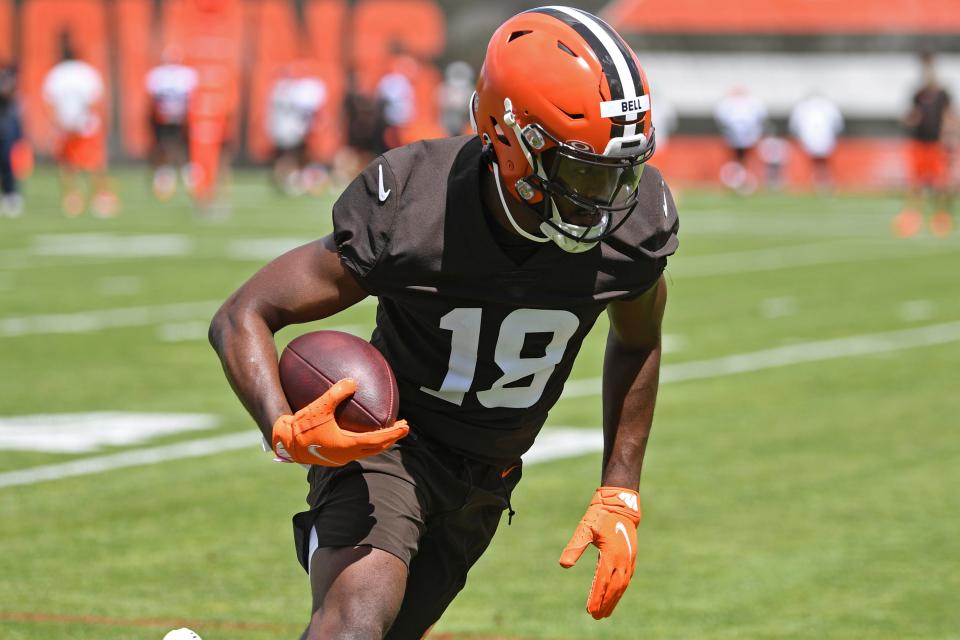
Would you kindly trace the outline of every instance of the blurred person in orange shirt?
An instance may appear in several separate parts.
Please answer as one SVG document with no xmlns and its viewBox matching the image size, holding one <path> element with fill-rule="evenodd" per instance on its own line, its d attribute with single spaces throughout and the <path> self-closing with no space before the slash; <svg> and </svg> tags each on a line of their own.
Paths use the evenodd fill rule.
<svg viewBox="0 0 960 640">
<path fill-rule="evenodd" d="M 15 67 L 0 65 L 0 217 L 18 217 L 23 211 L 23 198 L 18 189 L 18 177 L 17 156 L 24 144 L 21 111 L 16 96 L 17 81 Z"/>
<path fill-rule="evenodd" d="M 923 226 L 923 198 L 925 189 L 931 191 L 934 211 L 930 219 L 930 228 L 934 235 L 941 237 L 948 235 L 953 227 L 951 208 L 951 187 L 949 183 L 948 153 L 945 143 L 945 133 L 957 126 L 958 120 L 949 94 L 937 79 L 933 53 L 924 50 L 920 55 L 922 70 L 922 85 L 913 96 L 910 109 L 902 120 L 910 138 L 908 157 L 910 176 L 910 186 L 903 211 L 895 218 L 893 228 L 895 234 L 901 237 L 909 237 L 918 233 Z"/>
<path fill-rule="evenodd" d="M 180 49 L 169 45 L 161 55 L 161 64 L 150 70 L 146 77 L 146 87 L 150 102 L 149 121 L 153 137 L 153 145 L 150 151 L 153 193 L 158 200 L 167 200 L 176 193 L 178 169 L 184 174 L 186 184 L 191 184 L 187 174 L 188 160 L 188 141 L 186 124 L 190 98 L 197 84 L 197 72 L 192 68 L 183 64 Z"/>
<path fill-rule="evenodd" d="M 68 35 L 61 36 L 61 61 L 48 72 L 43 83 L 43 98 L 48 106 L 59 137 L 56 154 L 60 168 L 63 212 L 70 217 L 79 215 L 86 209 L 86 198 L 77 185 L 77 173 L 82 172 L 91 175 L 93 196 L 91 200 L 92 212 L 99 217 L 110 217 L 118 212 L 118 200 L 110 188 L 107 170 L 106 136 L 104 118 L 104 85 L 101 75 L 92 65 L 77 59 Z"/>
</svg>

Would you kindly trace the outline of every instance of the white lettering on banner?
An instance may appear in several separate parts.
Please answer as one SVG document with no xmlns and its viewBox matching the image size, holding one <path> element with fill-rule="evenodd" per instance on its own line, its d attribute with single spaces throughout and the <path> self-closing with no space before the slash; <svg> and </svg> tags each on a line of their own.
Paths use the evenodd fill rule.
<svg viewBox="0 0 960 640">
<path fill-rule="evenodd" d="M 601 117 L 608 118 L 622 117 L 626 115 L 633 115 L 645 112 L 650 109 L 650 97 L 645 95 L 632 98 L 620 100 L 605 101 L 600 103 L 600 113 Z"/>
</svg>

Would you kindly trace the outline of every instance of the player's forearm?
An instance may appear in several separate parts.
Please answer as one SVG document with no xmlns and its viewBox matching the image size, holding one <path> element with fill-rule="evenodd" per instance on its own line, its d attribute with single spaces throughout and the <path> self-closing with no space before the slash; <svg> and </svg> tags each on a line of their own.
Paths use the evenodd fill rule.
<svg viewBox="0 0 960 640">
<path fill-rule="evenodd" d="M 272 441 L 272 425 L 280 415 L 292 413 L 280 386 L 277 362 L 277 354 L 272 331 L 265 321 L 254 313 L 238 311 L 229 301 L 218 311 L 211 324 L 208 338 L 219 356 L 225 373 L 235 393 L 257 424 L 267 441 Z"/>
<path fill-rule="evenodd" d="M 611 334 L 608 338 L 604 363 L 603 399 L 604 447 L 602 485 L 637 489 L 646 446 L 651 429 L 658 386 L 661 351 L 659 340 L 652 349 L 634 349 L 625 347 Z"/>
</svg>

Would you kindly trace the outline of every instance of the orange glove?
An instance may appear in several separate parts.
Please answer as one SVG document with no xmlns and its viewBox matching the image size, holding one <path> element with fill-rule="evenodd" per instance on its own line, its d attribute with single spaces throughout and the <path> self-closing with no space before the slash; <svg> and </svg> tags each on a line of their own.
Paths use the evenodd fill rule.
<svg viewBox="0 0 960 640">
<path fill-rule="evenodd" d="M 409 428 L 405 420 L 396 421 L 393 426 L 375 431 L 360 433 L 342 430 L 335 421 L 334 412 L 337 406 L 356 391 L 356 383 L 350 379 L 344 379 L 337 382 L 321 396 L 293 415 L 282 415 L 273 426 L 272 447 L 278 457 L 300 463 L 332 467 L 339 467 L 353 461 L 380 453 L 408 434 Z"/>
<path fill-rule="evenodd" d="M 637 540 L 636 530 L 641 518 L 639 495 L 636 491 L 615 487 L 600 487 L 596 492 L 584 516 L 560 557 L 560 565 L 567 569 L 577 562 L 588 545 L 592 543 L 600 550 L 594 578 L 587 602 L 587 610 L 596 620 L 610 616 L 627 587 L 634 572 Z"/>
</svg>

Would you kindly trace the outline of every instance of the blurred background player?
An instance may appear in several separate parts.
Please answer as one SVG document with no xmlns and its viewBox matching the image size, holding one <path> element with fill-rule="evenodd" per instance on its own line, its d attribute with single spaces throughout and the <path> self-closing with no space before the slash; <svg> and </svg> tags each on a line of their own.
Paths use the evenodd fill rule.
<svg viewBox="0 0 960 640">
<path fill-rule="evenodd" d="M 469 104 L 474 88 L 474 71 L 468 62 L 461 61 L 454 61 L 447 65 L 444 71 L 444 80 L 439 89 L 438 99 L 443 130 L 449 136 L 456 136 L 468 133 L 470 128 L 469 109 Z"/>
<path fill-rule="evenodd" d="M 934 209 L 930 222 L 931 232 L 941 237 L 949 234 L 953 226 L 947 150 L 943 140 L 947 131 L 957 126 L 957 117 L 952 107 L 950 95 L 940 83 L 936 73 L 933 53 L 924 50 L 920 55 L 922 74 L 922 84 L 913 96 L 910 109 L 902 120 L 910 138 L 909 152 L 910 184 L 904 209 L 894 220 L 894 233 L 901 237 L 909 237 L 919 232 L 923 225 L 923 197 L 925 188 L 931 191 Z"/>
<path fill-rule="evenodd" d="M 23 144 L 23 131 L 20 107 L 16 98 L 16 69 L 11 66 L 0 66 L 0 216 L 17 217 L 23 212 L 23 198 L 18 189 L 16 159 L 18 150 Z"/>
<path fill-rule="evenodd" d="M 168 200 L 176 191 L 178 170 L 189 182 L 188 161 L 187 117 L 190 98 L 197 84 L 197 74 L 195 70 L 183 64 L 180 52 L 174 47 L 166 47 L 161 58 L 161 64 L 150 70 L 146 77 L 146 87 L 149 100 L 149 114 L 150 128 L 153 133 L 153 144 L 149 156 L 152 173 L 152 186 L 155 197 L 160 200 Z"/>
<path fill-rule="evenodd" d="M 811 161 L 814 186 L 819 190 L 828 190 L 832 183 L 829 161 L 835 149 L 838 137 L 844 127 L 844 119 L 839 109 L 829 98 L 813 91 L 792 109 L 789 120 L 789 129 Z"/>
<path fill-rule="evenodd" d="M 763 165 L 764 175 L 764 187 L 771 191 L 779 191 L 783 189 L 785 176 L 785 169 L 790 157 L 790 146 L 787 140 L 779 135 L 774 127 L 770 125 L 768 133 L 760 141 L 757 146 L 757 153 Z"/>
<path fill-rule="evenodd" d="M 77 184 L 77 172 L 90 174 L 93 196 L 90 205 L 95 216 L 108 217 L 117 214 L 117 198 L 110 190 L 106 169 L 106 148 L 103 107 L 104 85 L 100 74 L 92 65 L 77 59 L 68 36 L 62 35 L 61 40 L 61 61 L 48 72 L 43 83 L 43 97 L 48 106 L 59 135 L 58 149 L 56 154 L 60 169 L 63 212 L 69 216 L 79 216 L 86 207 L 86 199 Z"/>
<path fill-rule="evenodd" d="M 316 172 L 309 170 L 310 161 L 309 142 L 318 118 L 325 103 L 327 94 L 326 86 L 320 78 L 300 73 L 296 68 L 287 67 L 282 71 L 271 92 L 267 121 L 267 132 L 273 146 L 271 173 L 272 180 L 277 189 L 288 195 L 300 195 L 319 186 L 315 184 Z"/>
<path fill-rule="evenodd" d="M 393 69 L 382 77 L 377 84 L 376 93 L 383 105 L 383 115 L 385 123 L 384 144 L 388 150 L 413 141 L 407 139 L 406 127 L 413 121 L 416 112 L 415 93 L 412 79 L 418 71 L 418 62 L 410 56 L 400 55 L 393 61 Z"/>
<path fill-rule="evenodd" d="M 747 161 L 750 152 L 762 138 L 767 117 L 767 110 L 763 103 L 744 86 L 736 86 L 716 105 L 714 116 L 719 130 L 732 153 L 733 159 L 721 167 L 720 178 L 725 186 L 741 193 L 749 193 L 756 189 L 756 180 L 747 168 Z"/>
</svg>

